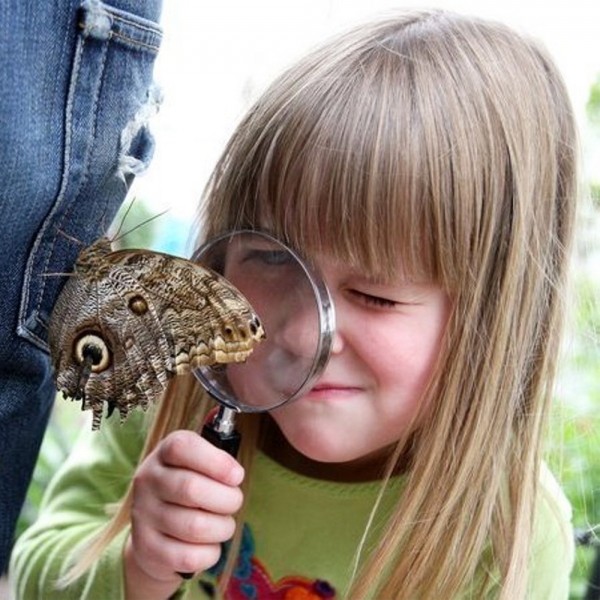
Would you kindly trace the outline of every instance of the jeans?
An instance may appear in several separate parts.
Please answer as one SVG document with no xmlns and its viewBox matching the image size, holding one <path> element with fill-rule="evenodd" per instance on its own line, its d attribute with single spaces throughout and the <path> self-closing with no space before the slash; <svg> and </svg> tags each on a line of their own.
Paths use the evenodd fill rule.
<svg viewBox="0 0 600 600">
<path fill-rule="evenodd" d="M 162 0 L 112 0 L 111 5 L 95 0 L 0 0 L 0 574 L 5 570 L 13 540 L 15 524 L 26 493 L 55 394 L 47 350 L 47 323 L 54 303 L 79 251 L 99 236 L 111 222 L 134 176 L 148 164 L 153 146 L 146 119 L 158 103 L 152 87 L 152 69 L 162 36 L 158 22 Z"/>
</svg>

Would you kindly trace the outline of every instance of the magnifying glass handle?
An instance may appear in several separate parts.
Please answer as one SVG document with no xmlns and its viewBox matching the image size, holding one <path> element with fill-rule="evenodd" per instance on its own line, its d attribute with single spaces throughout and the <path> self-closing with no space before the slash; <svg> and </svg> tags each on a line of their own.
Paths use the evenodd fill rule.
<svg viewBox="0 0 600 600">
<path fill-rule="evenodd" d="M 241 439 L 239 432 L 235 428 L 235 411 L 224 406 L 220 406 L 219 411 L 215 418 L 204 425 L 201 432 L 201 436 L 220 449 L 224 450 L 232 456 L 236 457 L 238 452 Z M 179 572 L 178 574 L 184 579 L 191 579 L 195 573 L 185 573 Z"/>
<path fill-rule="evenodd" d="M 235 458 L 238 452 L 241 439 L 240 434 L 235 430 L 229 433 L 218 431 L 212 423 L 209 423 L 204 425 L 201 433 L 202 437 L 208 440 L 215 446 L 225 451 Z"/>
<path fill-rule="evenodd" d="M 233 409 L 221 405 L 217 414 L 212 420 L 205 423 L 202 429 L 201 435 L 215 446 L 229 453 L 232 456 L 236 458 L 239 448 L 241 437 L 235 428 L 235 419 L 237 412 Z"/>
</svg>

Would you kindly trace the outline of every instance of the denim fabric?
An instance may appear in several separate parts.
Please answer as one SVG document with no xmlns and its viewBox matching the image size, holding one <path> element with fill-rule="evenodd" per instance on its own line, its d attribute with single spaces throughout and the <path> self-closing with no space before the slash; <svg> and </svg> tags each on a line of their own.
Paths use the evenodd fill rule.
<svg viewBox="0 0 600 600">
<path fill-rule="evenodd" d="M 46 352 L 48 318 L 61 287 L 80 249 L 98 237 L 110 223 L 126 193 L 133 176 L 149 161 L 153 144 L 144 120 L 152 107 L 152 68 L 162 35 L 157 24 L 162 0 L 113 0 L 110 5 L 96 0 L 0 0 L 0 471 L 0 572 L 4 571 L 12 542 L 14 525 L 23 502 L 55 393 Z"/>
</svg>

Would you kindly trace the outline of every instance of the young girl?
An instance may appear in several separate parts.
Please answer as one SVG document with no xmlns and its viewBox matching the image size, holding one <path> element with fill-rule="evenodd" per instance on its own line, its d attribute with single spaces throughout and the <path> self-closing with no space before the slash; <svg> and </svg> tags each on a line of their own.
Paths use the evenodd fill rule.
<svg viewBox="0 0 600 600">
<path fill-rule="evenodd" d="M 576 197 L 576 144 L 572 113 L 563 84 L 551 60 L 536 44 L 499 25 L 439 12 L 411 12 L 361 27 L 330 42 L 284 73 L 252 108 L 231 139 L 206 191 L 204 221 L 206 238 L 236 228 L 265 228 L 309 258 L 321 271 L 336 305 L 337 328 L 330 361 L 317 383 L 304 397 L 267 415 L 247 415 L 240 420 L 244 439 L 239 462 L 194 433 L 213 404 L 192 376 L 173 380 L 147 437 L 141 415 L 135 414 L 123 427 L 107 421 L 99 434 L 86 434 L 48 490 L 38 522 L 18 541 L 11 567 L 17 598 L 139 599 L 192 598 L 263 599 L 566 598 L 573 555 L 568 505 L 541 459 L 558 350 Z M 106 509 L 124 497 L 110 521 Z M 193 580 L 177 574 L 195 572 Z"/>
</svg>

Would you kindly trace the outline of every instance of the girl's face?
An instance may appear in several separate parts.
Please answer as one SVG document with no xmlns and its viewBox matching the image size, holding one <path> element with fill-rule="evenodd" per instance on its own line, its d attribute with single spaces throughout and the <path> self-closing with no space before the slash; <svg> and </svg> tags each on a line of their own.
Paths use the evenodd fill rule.
<svg viewBox="0 0 600 600">
<path fill-rule="evenodd" d="M 381 458 L 382 451 L 395 442 L 411 427 L 436 360 L 451 308 L 450 296 L 436 285 L 425 282 L 398 281 L 392 284 L 380 284 L 342 264 L 325 259 L 316 261 L 333 298 L 336 312 L 336 330 L 330 360 L 323 374 L 310 391 L 298 400 L 273 411 L 271 415 L 294 450 L 312 460 L 327 463 L 355 463 L 359 465 Z"/>
</svg>

